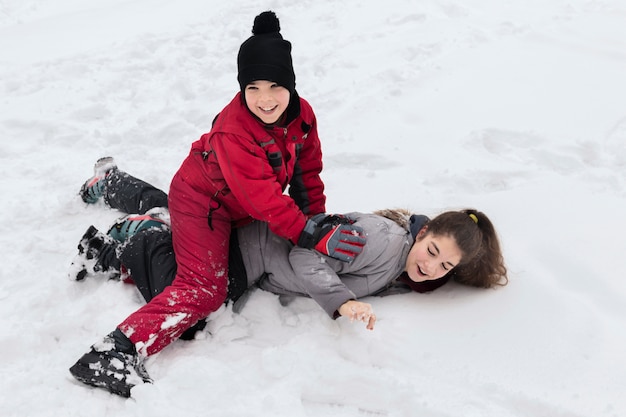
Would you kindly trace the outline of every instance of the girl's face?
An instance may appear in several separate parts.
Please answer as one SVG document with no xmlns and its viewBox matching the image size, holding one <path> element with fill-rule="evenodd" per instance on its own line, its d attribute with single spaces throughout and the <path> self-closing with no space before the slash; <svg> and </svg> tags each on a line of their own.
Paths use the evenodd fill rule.
<svg viewBox="0 0 626 417">
<path fill-rule="evenodd" d="M 276 123 L 287 108 L 289 104 L 290 98 L 289 90 L 273 82 L 262 80 L 252 82 L 246 86 L 244 91 L 246 104 L 249 110 L 265 124 L 271 124 Z"/>
<path fill-rule="evenodd" d="M 458 265 L 462 257 L 462 253 L 453 238 L 448 236 L 436 236 L 431 233 L 428 233 L 425 227 L 418 234 L 416 240 L 407 257 L 405 270 L 412 281 L 419 282 L 441 278 L 453 268 Z"/>
</svg>

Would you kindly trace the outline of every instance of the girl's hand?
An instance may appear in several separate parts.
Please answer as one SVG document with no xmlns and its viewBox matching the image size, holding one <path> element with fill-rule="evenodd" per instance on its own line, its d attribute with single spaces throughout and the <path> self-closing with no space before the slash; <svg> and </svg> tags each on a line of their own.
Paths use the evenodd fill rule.
<svg viewBox="0 0 626 417">
<path fill-rule="evenodd" d="M 352 323 L 355 320 L 365 322 L 367 330 L 373 330 L 376 321 L 376 317 L 370 304 L 357 301 L 351 300 L 341 305 L 338 311 L 341 316 L 348 317 Z"/>
</svg>

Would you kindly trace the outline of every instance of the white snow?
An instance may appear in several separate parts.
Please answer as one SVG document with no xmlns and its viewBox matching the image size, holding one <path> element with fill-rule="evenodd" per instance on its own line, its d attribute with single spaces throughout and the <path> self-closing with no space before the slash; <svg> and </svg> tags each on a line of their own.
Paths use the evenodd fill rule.
<svg viewBox="0 0 626 417">
<path fill-rule="evenodd" d="M 0 254 L 0 405 L 2 416 L 212 416 L 621 417 L 626 415 L 626 219 L 626 5 L 620 0 L 389 0 L 385 2 L 288 0 L 222 2 L 121 0 L 0 0 Z M 166 189 L 193 141 L 209 129 L 213 117 L 237 92 L 235 56 L 240 43 L 248 37 L 254 16 L 267 8 L 277 11 L 285 38 L 292 40 L 298 90 L 315 108 L 323 144 L 329 212 L 405 207 L 431 216 L 448 209 L 475 207 L 488 213 L 499 231 L 510 271 L 510 285 L 498 290 L 475 290 L 451 284 L 429 295 L 412 294 L 370 299 L 379 320 L 373 332 L 346 320 L 331 321 L 313 301 L 304 298 L 282 308 L 276 295 L 256 290 L 240 315 L 224 307 L 213 316 L 207 332 L 193 342 L 176 342 L 146 363 L 154 384 L 136 387 L 130 400 L 76 383 L 67 370 L 81 355 L 142 303 L 135 289 L 119 282 L 93 279 L 77 284 L 66 277 L 80 237 L 91 223 L 103 230 L 120 214 L 101 205 L 85 206 L 76 193 L 98 157 L 112 155 L 121 168 Z"/>
</svg>

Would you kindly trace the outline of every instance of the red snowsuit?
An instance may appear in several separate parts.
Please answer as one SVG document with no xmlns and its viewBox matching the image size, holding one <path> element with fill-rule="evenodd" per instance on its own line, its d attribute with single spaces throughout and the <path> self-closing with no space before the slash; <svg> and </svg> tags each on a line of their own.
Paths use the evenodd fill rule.
<svg viewBox="0 0 626 417">
<path fill-rule="evenodd" d="M 132 314 L 117 327 L 135 344 L 140 354 L 149 355 L 158 352 L 177 338 L 188 328 L 220 307 L 225 300 L 228 282 L 228 253 L 231 228 L 246 224 L 256 219 L 267 223 L 273 232 L 296 243 L 310 215 L 325 212 L 324 185 L 319 175 L 322 169 L 321 152 L 314 112 L 306 100 L 294 96 L 286 113 L 293 114 L 285 127 L 267 127 L 249 112 L 239 92 L 217 117 L 211 131 L 192 144 L 191 151 L 172 180 L 168 200 L 177 266 L 177 274 L 172 284 L 147 304 Z M 283 194 L 288 185 L 290 196 Z"/>
</svg>

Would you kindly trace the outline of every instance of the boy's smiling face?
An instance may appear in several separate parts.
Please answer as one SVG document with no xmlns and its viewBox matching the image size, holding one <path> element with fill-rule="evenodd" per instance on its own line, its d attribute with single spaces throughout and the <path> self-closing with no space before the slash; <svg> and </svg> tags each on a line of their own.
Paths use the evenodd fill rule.
<svg viewBox="0 0 626 417">
<path fill-rule="evenodd" d="M 246 105 L 251 112 L 265 124 L 272 124 L 276 123 L 288 107 L 290 99 L 290 91 L 274 82 L 263 80 L 258 80 L 246 85 L 244 92 Z"/>
</svg>

